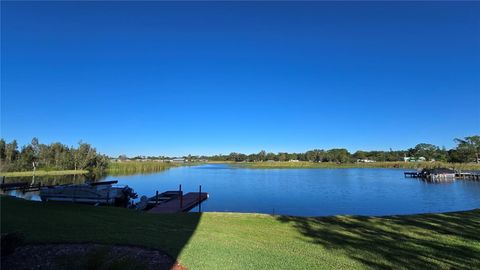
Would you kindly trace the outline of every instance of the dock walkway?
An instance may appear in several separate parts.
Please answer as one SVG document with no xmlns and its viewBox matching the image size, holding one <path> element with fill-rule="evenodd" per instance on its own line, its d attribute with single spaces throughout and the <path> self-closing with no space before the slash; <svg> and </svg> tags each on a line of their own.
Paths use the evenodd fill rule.
<svg viewBox="0 0 480 270">
<path fill-rule="evenodd" d="M 456 172 L 445 174 L 427 174 L 416 172 L 404 172 L 404 176 L 406 177 L 413 178 L 423 178 L 423 179 L 435 182 L 452 181 L 456 180 L 457 179 L 468 180 L 479 181 L 480 179 L 480 172 L 476 171 L 473 171 L 469 172 Z"/>
<path fill-rule="evenodd" d="M 180 197 L 173 199 L 155 206 L 151 209 L 146 212 L 153 213 L 173 213 L 184 212 L 188 211 L 196 206 L 208 198 L 208 193 L 202 192 L 203 193 L 195 192 L 191 192 L 183 195 L 183 202 Z"/>
<path fill-rule="evenodd" d="M 419 177 L 419 173 L 417 172 L 404 172 L 404 176 L 407 177 L 417 178 Z"/>
<path fill-rule="evenodd" d="M 480 172 L 459 172 L 455 174 L 455 177 L 460 179 L 464 179 L 477 181 L 480 180 Z"/>
</svg>

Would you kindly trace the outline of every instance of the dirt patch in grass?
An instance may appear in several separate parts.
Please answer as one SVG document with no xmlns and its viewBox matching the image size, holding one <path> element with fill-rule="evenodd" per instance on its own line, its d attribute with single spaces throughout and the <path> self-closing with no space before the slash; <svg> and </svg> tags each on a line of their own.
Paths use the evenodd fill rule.
<svg viewBox="0 0 480 270">
<path fill-rule="evenodd" d="M 1 269 L 67 269 L 71 270 L 84 269 L 106 269 L 110 270 L 119 269 L 145 269 L 186 270 L 167 254 L 162 251 L 131 246 L 114 246 L 95 244 L 41 244 L 37 245 L 26 245 L 16 248 L 12 254 L 2 256 L 1 261 Z"/>
</svg>

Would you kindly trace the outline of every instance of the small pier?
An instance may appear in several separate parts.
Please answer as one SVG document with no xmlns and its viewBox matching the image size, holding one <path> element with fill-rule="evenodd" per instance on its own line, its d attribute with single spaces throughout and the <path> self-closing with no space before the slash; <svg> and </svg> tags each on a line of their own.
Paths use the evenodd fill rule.
<svg viewBox="0 0 480 270">
<path fill-rule="evenodd" d="M 480 181 L 480 172 L 476 171 L 462 172 L 445 169 L 431 169 L 427 170 L 425 169 L 420 172 L 404 172 L 404 176 L 407 178 L 420 178 L 425 180 L 429 182 L 449 182 L 454 181 L 459 179 L 463 180 L 467 180 Z"/>
<path fill-rule="evenodd" d="M 186 194 L 157 205 L 146 212 L 153 213 L 157 213 L 161 214 L 166 213 L 173 213 L 186 212 L 190 210 L 208 198 L 208 193 L 204 192 L 191 192 Z"/>
<path fill-rule="evenodd" d="M 17 182 L 13 183 L 4 183 L 0 184 L 0 190 L 4 191 L 12 191 L 17 190 L 23 192 L 28 192 L 39 191 L 41 186 L 40 184 L 31 184 L 27 182 Z"/>
<path fill-rule="evenodd" d="M 28 182 L 22 182 L 8 183 L 4 183 L 4 181 L 2 181 L 2 183 L 0 185 L 0 189 L 4 190 L 8 190 L 19 189 L 26 188 L 30 185 L 29 184 Z"/>
<path fill-rule="evenodd" d="M 418 172 L 404 172 L 404 176 L 407 177 L 414 178 L 418 178 L 420 177 Z"/>
<path fill-rule="evenodd" d="M 479 181 L 480 181 L 480 172 L 458 172 L 455 174 L 455 178 L 468 180 Z"/>
</svg>

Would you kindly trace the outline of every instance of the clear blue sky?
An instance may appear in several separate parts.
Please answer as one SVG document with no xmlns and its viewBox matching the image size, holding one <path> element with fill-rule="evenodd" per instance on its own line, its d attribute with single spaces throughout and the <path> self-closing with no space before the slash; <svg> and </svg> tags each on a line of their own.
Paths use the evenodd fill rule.
<svg viewBox="0 0 480 270">
<path fill-rule="evenodd" d="M 71 146 L 81 140 L 92 143 L 100 152 L 111 155 L 175 155 L 270 151 L 303 151 L 315 148 L 345 147 L 350 150 L 405 149 L 423 141 L 452 148 L 453 138 L 480 134 L 480 4 L 473 2 L 462 3 L 434 2 L 309 3 L 267 2 L 234 3 L 96 2 L 85 3 L 51 2 L 2 2 L 1 95 L 1 136 L 7 140 L 16 139 L 23 145 L 36 136 L 45 144 L 56 140 Z"/>
</svg>

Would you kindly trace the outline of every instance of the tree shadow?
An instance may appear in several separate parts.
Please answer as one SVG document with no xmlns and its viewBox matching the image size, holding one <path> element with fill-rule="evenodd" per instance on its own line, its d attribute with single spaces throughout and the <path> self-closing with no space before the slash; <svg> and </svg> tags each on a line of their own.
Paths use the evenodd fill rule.
<svg viewBox="0 0 480 270">
<path fill-rule="evenodd" d="M 441 268 L 470 269 L 480 266 L 480 258 L 478 254 L 480 250 L 480 209 L 475 211 L 441 214 L 403 216 L 377 217 L 343 216 L 310 218 L 287 216 L 280 216 L 276 218 L 283 222 L 292 224 L 308 241 L 322 246 L 327 249 L 343 251 L 345 255 L 369 268 L 382 269 L 402 268 L 411 269 L 437 269 Z M 477 249 L 474 243 L 478 243 Z"/>
<path fill-rule="evenodd" d="M 196 230 L 202 216 L 200 213 L 152 214 L 129 209 L 123 209 L 105 206 L 99 207 L 48 202 L 48 203 L 24 200 L 0 195 L 1 203 L 1 234 L 14 232 L 21 233 L 25 239 L 24 244 L 100 244 L 110 246 L 131 246 L 160 251 L 171 258 L 170 263 L 162 265 L 161 269 L 181 269 L 177 262 L 178 257 Z"/>
</svg>

